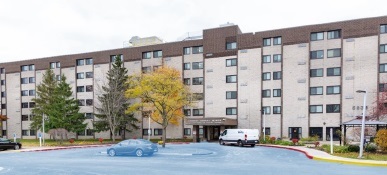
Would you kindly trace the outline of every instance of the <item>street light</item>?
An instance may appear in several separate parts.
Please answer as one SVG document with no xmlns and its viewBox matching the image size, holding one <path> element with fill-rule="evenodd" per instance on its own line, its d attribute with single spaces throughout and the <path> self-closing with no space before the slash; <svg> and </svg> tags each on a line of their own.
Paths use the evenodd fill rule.
<svg viewBox="0 0 387 175">
<path fill-rule="evenodd" d="M 361 131 L 361 138 L 359 147 L 360 149 L 358 158 L 362 158 L 363 154 L 364 140 L 365 123 L 365 117 L 366 107 L 366 103 L 367 91 L 365 90 L 358 90 L 355 92 L 360 93 L 364 93 L 363 110 L 362 120 Z"/>
</svg>

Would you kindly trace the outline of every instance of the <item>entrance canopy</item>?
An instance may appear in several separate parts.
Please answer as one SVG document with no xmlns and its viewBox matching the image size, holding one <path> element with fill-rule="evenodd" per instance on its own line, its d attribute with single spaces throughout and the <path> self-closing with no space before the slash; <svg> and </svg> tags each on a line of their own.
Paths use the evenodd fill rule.
<svg viewBox="0 0 387 175">
<path fill-rule="evenodd" d="M 224 118 L 220 117 L 221 118 L 186 118 L 186 123 L 184 124 L 190 125 L 194 125 L 211 126 L 220 126 L 224 125 L 231 126 L 236 126 L 237 124 L 237 120 L 235 119 Z"/>
</svg>

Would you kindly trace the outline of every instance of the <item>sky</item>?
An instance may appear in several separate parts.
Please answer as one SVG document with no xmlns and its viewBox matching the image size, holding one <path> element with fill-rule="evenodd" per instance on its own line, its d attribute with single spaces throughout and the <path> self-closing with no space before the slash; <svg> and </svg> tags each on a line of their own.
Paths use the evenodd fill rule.
<svg viewBox="0 0 387 175">
<path fill-rule="evenodd" d="M 174 0 L 75 0 L 0 0 L 0 63 L 23 60 L 104 50 L 122 48 L 132 36 L 144 37 L 157 36 L 168 42 L 176 41 L 189 33 L 199 33 L 204 29 L 214 28 L 228 22 L 238 25 L 243 33 L 254 32 L 306 25 L 325 23 L 362 18 L 381 16 L 387 15 L 387 0 L 295 0 Z"/>
</svg>

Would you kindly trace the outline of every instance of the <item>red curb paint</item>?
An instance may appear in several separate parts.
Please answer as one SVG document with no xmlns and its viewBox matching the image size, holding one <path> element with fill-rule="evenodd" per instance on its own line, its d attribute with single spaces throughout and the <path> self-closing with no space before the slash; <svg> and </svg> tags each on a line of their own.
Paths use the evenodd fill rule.
<svg viewBox="0 0 387 175">
<path fill-rule="evenodd" d="M 266 147 L 279 148 L 291 150 L 300 152 L 305 154 L 306 157 L 310 159 L 313 159 L 313 156 L 309 155 L 306 151 L 300 150 L 294 148 L 286 147 L 281 147 L 270 145 L 258 145 L 261 146 Z"/>
</svg>

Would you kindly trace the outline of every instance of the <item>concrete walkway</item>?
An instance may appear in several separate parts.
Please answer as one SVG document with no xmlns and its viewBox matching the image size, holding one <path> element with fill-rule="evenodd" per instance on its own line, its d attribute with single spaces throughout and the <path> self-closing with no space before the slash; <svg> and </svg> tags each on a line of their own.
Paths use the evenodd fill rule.
<svg viewBox="0 0 387 175">
<path fill-rule="evenodd" d="M 260 144 L 257 146 L 272 147 L 276 148 L 287 149 L 297 151 L 304 153 L 308 158 L 315 160 L 330 162 L 333 162 L 347 164 L 351 164 L 367 166 L 382 166 L 387 167 L 387 161 L 366 160 L 360 159 L 355 159 L 340 157 L 329 154 L 323 151 L 321 151 L 314 149 L 301 146 L 290 146 L 272 145 Z"/>
</svg>

